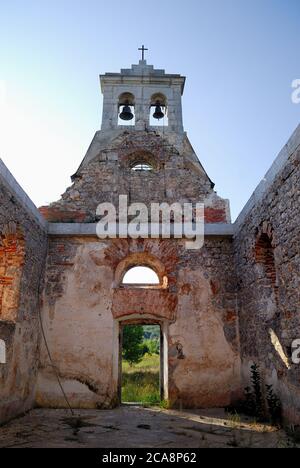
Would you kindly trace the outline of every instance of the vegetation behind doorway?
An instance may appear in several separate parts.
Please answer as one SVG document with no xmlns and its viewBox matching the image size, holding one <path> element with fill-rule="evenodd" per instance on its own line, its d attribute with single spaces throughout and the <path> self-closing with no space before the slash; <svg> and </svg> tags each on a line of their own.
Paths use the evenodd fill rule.
<svg viewBox="0 0 300 468">
<path fill-rule="evenodd" d="M 123 329 L 122 368 L 122 402 L 127 403 L 131 402 L 149 404 L 158 404 L 160 401 L 160 325 L 125 325 Z"/>
</svg>

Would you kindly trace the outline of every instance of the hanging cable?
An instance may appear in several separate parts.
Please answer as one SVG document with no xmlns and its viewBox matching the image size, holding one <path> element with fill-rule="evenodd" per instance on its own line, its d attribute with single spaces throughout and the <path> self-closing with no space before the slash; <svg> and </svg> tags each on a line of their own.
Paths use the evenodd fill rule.
<svg viewBox="0 0 300 468">
<path fill-rule="evenodd" d="M 53 361 L 48 343 L 47 341 L 45 332 L 44 327 L 42 322 L 40 301 L 41 293 L 41 277 L 40 277 L 38 289 L 38 313 L 41 330 L 44 342 L 52 369 L 53 369 L 59 386 L 63 395 L 63 396 L 72 415 L 72 416 L 76 416 L 73 409 L 64 390 L 58 371 Z"/>
<path fill-rule="evenodd" d="M 162 146 L 162 156 L 163 162 L 164 180 L 164 196 L 167 197 L 167 183 L 165 167 L 166 163 L 165 158 L 165 125 L 166 109 L 168 108 L 165 108 L 165 113 L 163 119 L 163 128 L 162 135 L 163 133 Z"/>
</svg>

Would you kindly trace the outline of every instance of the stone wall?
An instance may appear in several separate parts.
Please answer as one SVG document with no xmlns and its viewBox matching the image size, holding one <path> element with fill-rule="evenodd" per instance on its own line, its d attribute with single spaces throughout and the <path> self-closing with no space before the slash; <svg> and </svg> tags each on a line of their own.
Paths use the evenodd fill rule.
<svg viewBox="0 0 300 468">
<path fill-rule="evenodd" d="M 238 282 L 238 300 L 243 378 L 244 386 L 249 382 L 249 366 L 254 362 L 259 363 L 264 383 L 272 383 L 283 403 L 285 416 L 291 421 L 300 422 L 300 366 L 293 363 L 291 359 L 291 347 L 293 340 L 300 338 L 300 159 L 300 128 L 299 126 L 251 198 L 236 223 L 236 232 L 234 240 L 236 271 Z"/>
<path fill-rule="evenodd" d="M 39 294 L 45 261 L 47 244 L 46 224 L 37 210 L 10 174 L 4 164 L 0 160 L 0 339 L 5 342 L 6 354 L 6 364 L 0 364 L 0 423 L 5 421 L 33 407 L 35 396 L 35 387 L 38 367 L 39 327 L 38 315 L 39 299 Z"/>
<path fill-rule="evenodd" d="M 137 202 L 144 202 L 149 208 L 151 202 L 161 203 L 165 202 L 170 203 L 201 202 L 205 203 L 205 214 L 206 222 L 215 223 L 223 223 L 230 222 L 229 202 L 219 197 L 213 189 L 213 184 L 199 162 L 186 136 L 180 138 L 172 134 L 164 135 L 155 131 L 127 131 L 117 131 L 107 136 L 101 132 L 96 136 L 89 152 L 91 156 L 85 158 L 84 162 L 73 177 L 73 185 L 62 195 L 62 199 L 40 209 L 45 218 L 50 222 L 60 222 L 91 223 L 97 221 L 96 210 L 98 205 L 103 202 L 112 202 L 116 208 L 119 202 L 119 195 L 128 195 L 128 205 Z M 137 162 L 144 162 L 150 164 L 154 170 L 147 172 L 134 172 L 131 167 Z"/>
<path fill-rule="evenodd" d="M 233 401 L 239 393 L 240 383 L 239 347 L 232 246 L 230 238 L 207 238 L 204 248 L 199 251 L 187 251 L 182 240 L 111 240 L 101 241 L 97 238 L 85 237 L 51 237 L 47 267 L 43 314 L 43 320 L 54 362 L 72 405 L 76 407 L 97 407 L 104 408 L 115 406 L 118 401 L 119 330 L 121 325 L 129 320 L 161 324 L 165 333 L 165 358 L 164 369 L 166 394 L 174 406 L 195 407 L 223 406 Z M 120 273 L 129 266 L 141 263 L 155 265 L 168 277 L 168 286 L 160 289 L 137 289 L 133 287 L 123 287 L 119 282 Z M 64 407 L 65 403 L 48 360 L 45 349 L 42 353 L 37 396 L 37 404 L 46 407 Z"/>
</svg>

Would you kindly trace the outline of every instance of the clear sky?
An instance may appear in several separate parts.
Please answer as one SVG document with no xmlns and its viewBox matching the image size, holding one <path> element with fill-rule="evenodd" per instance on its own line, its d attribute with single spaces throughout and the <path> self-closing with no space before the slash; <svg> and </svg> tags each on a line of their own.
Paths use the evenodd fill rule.
<svg viewBox="0 0 300 468">
<path fill-rule="evenodd" d="M 282 147 L 300 122 L 300 106 L 292 103 L 292 81 L 300 78 L 299 46 L 300 42 L 300 0 L 153 0 L 149 1 L 99 0 L 0 0 L 0 156 L 25 190 L 38 206 L 58 199 L 70 182 L 70 177 L 77 169 L 96 130 L 100 128 L 102 104 L 98 74 L 117 71 L 139 61 L 138 47 L 144 44 L 148 47 L 147 62 L 158 68 L 165 68 L 168 73 L 180 73 L 188 77 L 183 102 L 185 129 L 202 163 L 213 181 L 219 194 L 231 200 L 233 219 L 238 214 Z"/>
</svg>

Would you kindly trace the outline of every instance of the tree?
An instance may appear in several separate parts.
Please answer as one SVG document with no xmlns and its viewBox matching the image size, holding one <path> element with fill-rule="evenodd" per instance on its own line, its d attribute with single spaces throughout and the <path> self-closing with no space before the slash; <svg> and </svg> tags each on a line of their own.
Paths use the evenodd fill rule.
<svg viewBox="0 0 300 468">
<path fill-rule="evenodd" d="M 144 341 L 144 345 L 147 347 L 147 351 L 150 355 L 157 354 L 157 356 L 160 352 L 160 341 L 157 339 L 145 339 Z"/>
<path fill-rule="evenodd" d="M 133 365 L 135 363 L 139 363 L 142 359 L 144 355 L 147 351 L 143 342 L 144 338 L 143 326 L 126 325 L 123 330 L 123 350 L 122 355 L 125 360 L 129 362 L 130 365 Z"/>
<path fill-rule="evenodd" d="M 258 419 L 258 421 L 263 421 L 265 418 L 264 404 L 263 400 L 262 387 L 261 380 L 260 369 L 258 365 L 254 363 L 251 367 L 251 378 L 254 394 L 256 412 L 256 416 Z"/>
<path fill-rule="evenodd" d="M 144 334 L 144 342 L 148 349 L 148 353 L 152 355 L 155 354 L 159 354 L 160 352 L 160 327 L 157 325 L 145 325 L 147 326 L 143 326 Z"/>
<path fill-rule="evenodd" d="M 157 339 L 159 342 L 160 336 L 160 327 L 157 325 L 145 325 L 147 326 L 143 326 L 144 334 L 144 338 L 147 339 Z"/>
</svg>

